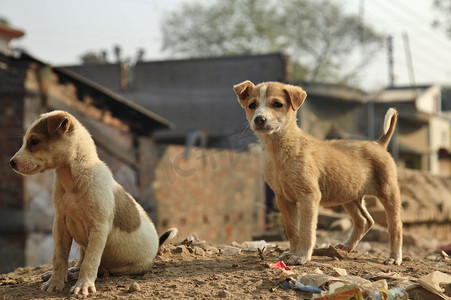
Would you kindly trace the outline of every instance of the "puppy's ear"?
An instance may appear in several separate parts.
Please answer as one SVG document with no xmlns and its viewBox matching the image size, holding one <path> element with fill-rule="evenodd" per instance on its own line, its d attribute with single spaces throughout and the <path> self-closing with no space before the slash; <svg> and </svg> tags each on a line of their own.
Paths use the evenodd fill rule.
<svg viewBox="0 0 451 300">
<path fill-rule="evenodd" d="M 58 113 L 47 118 L 47 125 L 49 134 L 51 135 L 58 131 L 61 133 L 66 133 L 71 131 L 73 127 L 69 118 L 67 114 L 63 113 Z"/>
<path fill-rule="evenodd" d="M 233 86 L 233 88 L 237 96 L 240 103 L 244 108 L 245 106 L 244 104 L 249 96 L 250 93 L 255 86 L 252 82 L 248 80 Z"/>
<path fill-rule="evenodd" d="M 289 99 L 291 107 L 294 111 L 297 111 L 303 103 L 307 95 L 307 94 L 301 87 L 289 85 L 285 85 L 283 89 L 287 95 Z"/>
</svg>

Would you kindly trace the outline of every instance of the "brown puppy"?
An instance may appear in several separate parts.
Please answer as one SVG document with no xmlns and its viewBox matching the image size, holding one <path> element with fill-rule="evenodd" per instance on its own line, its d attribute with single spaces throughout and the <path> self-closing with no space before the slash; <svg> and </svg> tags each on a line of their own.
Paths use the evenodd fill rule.
<svg viewBox="0 0 451 300">
<path fill-rule="evenodd" d="M 140 274 L 148 271 L 151 267 L 159 247 L 166 239 L 175 236 L 177 229 L 170 229 L 159 238 L 152 222 L 140 205 L 115 181 L 109 168 L 99 159 L 94 142 L 86 128 L 73 116 L 63 111 L 54 111 L 40 116 L 28 129 L 23 140 L 23 145 L 10 161 L 10 166 L 17 172 L 24 175 L 30 175 L 54 169 L 56 174 L 54 197 L 55 215 L 53 226 L 54 252 L 53 259 L 53 272 L 44 273 L 43 278 L 47 281 L 42 284 L 41 289 L 48 291 L 62 291 L 67 280 L 69 251 L 73 240 L 80 245 L 80 258 L 75 267 L 69 269 L 69 276 L 79 272 L 77 282 L 71 289 L 72 293 L 85 295 L 96 292 L 95 281 L 99 270 L 118 275 L 127 274 Z"/>
<path fill-rule="evenodd" d="M 265 169 L 264 174 L 266 180 L 276 195 L 278 205 L 284 219 L 287 233 L 290 243 L 290 250 L 280 256 L 291 264 L 303 264 L 311 259 L 313 248 L 315 244 L 318 209 L 319 205 L 330 206 L 342 205 L 352 218 L 353 228 L 348 240 L 336 246 L 351 252 L 360 240 L 374 226 L 374 221 L 366 209 L 363 200 L 365 195 L 374 195 L 380 200 L 386 211 L 390 241 L 390 256 L 385 260 L 385 264 L 402 264 L 402 223 L 400 217 L 400 191 L 398 185 L 396 164 L 387 150 L 387 146 L 394 131 L 397 118 L 397 110 L 389 109 L 385 117 L 383 135 L 376 141 L 328 140 L 323 142 L 311 136 L 300 129 L 297 124 L 296 113 L 306 98 L 306 92 L 299 87 L 275 82 L 260 83 L 256 86 L 249 80 L 233 86 L 242 107 L 246 109 L 246 116 L 251 128 L 258 136 L 264 148 Z"/>
</svg>

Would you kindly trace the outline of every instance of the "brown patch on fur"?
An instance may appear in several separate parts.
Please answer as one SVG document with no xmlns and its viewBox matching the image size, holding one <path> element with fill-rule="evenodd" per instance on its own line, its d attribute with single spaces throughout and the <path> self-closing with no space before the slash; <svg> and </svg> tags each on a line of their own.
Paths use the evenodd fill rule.
<svg viewBox="0 0 451 300">
<path fill-rule="evenodd" d="M 34 152 L 40 150 L 44 148 L 46 149 L 48 145 L 47 141 L 49 140 L 49 136 L 47 130 L 47 124 L 46 120 L 42 120 L 33 127 L 27 137 L 26 141 L 26 145 L 27 149 L 31 152 Z"/>
<path fill-rule="evenodd" d="M 63 134 L 73 131 L 73 125 L 69 118 L 68 114 L 62 112 L 48 117 L 43 119 L 37 123 L 31 128 L 29 133 L 28 133 L 26 142 L 27 148 L 30 152 L 34 152 L 40 150 L 47 150 L 49 142 L 54 141 L 60 138 L 60 135 L 56 135 L 53 133 L 59 132 Z"/>
<path fill-rule="evenodd" d="M 57 131 L 59 131 L 62 133 L 70 132 L 73 128 L 73 126 L 70 121 L 69 116 L 67 113 L 62 112 L 48 117 L 47 120 L 48 133 L 51 135 Z"/>
<path fill-rule="evenodd" d="M 118 185 L 114 193 L 115 205 L 113 225 L 121 230 L 129 233 L 134 231 L 138 229 L 141 223 L 140 214 L 136 206 L 132 197 L 121 187 Z"/>
</svg>

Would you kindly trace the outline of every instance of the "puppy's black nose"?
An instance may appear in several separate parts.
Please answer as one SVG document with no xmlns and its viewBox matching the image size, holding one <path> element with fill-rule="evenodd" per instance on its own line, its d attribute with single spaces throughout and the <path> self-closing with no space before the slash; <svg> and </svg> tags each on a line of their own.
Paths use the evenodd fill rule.
<svg viewBox="0 0 451 300">
<path fill-rule="evenodd" d="M 14 169 L 15 169 L 17 165 L 15 160 L 13 159 L 11 159 L 9 163 L 10 167 Z"/>
<path fill-rule="evenodd" d="M 260 127 L 264 126 L 266 122 L 266 118 L 262 116 L 257 116 L 254 120 L 255 125 L 259 127 Z"/>
</svg>

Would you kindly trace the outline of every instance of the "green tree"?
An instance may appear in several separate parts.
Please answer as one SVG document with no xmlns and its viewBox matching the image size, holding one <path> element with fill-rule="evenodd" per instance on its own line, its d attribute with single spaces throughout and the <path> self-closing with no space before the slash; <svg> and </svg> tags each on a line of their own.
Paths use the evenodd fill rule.
<svg viewBox="0 0 451 300">
<path fill-rule="evenodd" d="M 88 51 L 86 52 L 80 56 L 80 61 L 81 59 L 82 64 L 103 64 L 108 63 L 106 55 L 106 51 L 102 51 L 99 53 L 92 51 Z"/>
<path fill-rule="evenodd" d="M 270 2 L 266 0 L 242 0 L 220 1 L 211 2 L 209 5 L 197 3 L 184 3 L 180 10 L 170 13 L 163 22 L 162 30 L 163 34 L 163 49 L 176 55 L 180 54 L 195 57 L 203 57 L 223 55 L 246 54 L 256 54 L 279 50 L 284 43 L 277 35 L 280 30 L 281 23 L 276 14 L 270 13 L 271 9 L 263 8 Z"/>
<path fill-rule="evenodd" d="M 130 56 L 124 56 L 123 58 L 122 47 L 119 45 L 114 45 L 112 49 L 112 53 L 115 59 L 115 63 L 119 63 L 123 62 L 129 65 L 132 64 L 136 64 L 136 63 L 144 60 L 145 52 L 144 48 L 138 48 L 134 58 Z M 106 64 L 110 62 L 107 50 L 101 50 L 98 52 L 91 50 L 87 51 L 79 57 L 82 64 Z"/>
<path fill-rule="evenodd" d="M 357 16 L 345 15 L 338 5 L 328 1 L 300 0 L 287 0 L 279 2 L 268 0 L 235 0 L 225 1 L 217 0 L 208 4 L 192 3 L 183 5 L 180 9 L 167 15 L 162 24 L 163 43 L 162 49 L 175 56 L 205 57 L 227 55 L 260 54 L 280 51 L 290 55 L 293 65 L 295 80 L 307 80 L 337 82 L 349 82 L 355 79 L 362 68 L 371 61 L 375 51 L 380 50 L 382 43 L 382 37 L 369 27 L 360 25 Z M 365 51 L 360 51 L 362 56 L 358 63 L 350 64 L 350 54 L 357 51 L 361 46 Z"/>
<path fill-rule="evenodd" d="M 434 0 L 434 6 L 437 10 L 438 14 L 433 24 L 434 27 L 440 27 L 444 28 L 449 38 L 450 37 L 451 39 L 451 18 L 450 20 L 451 12 L 451 0 Z"/>
<path fill-rule="evenodd" d="M 6 17 L 2 16 L 0 16 L 0 25 L 8 26 L 10 25 L 9 21 Z"/>
</svg>

